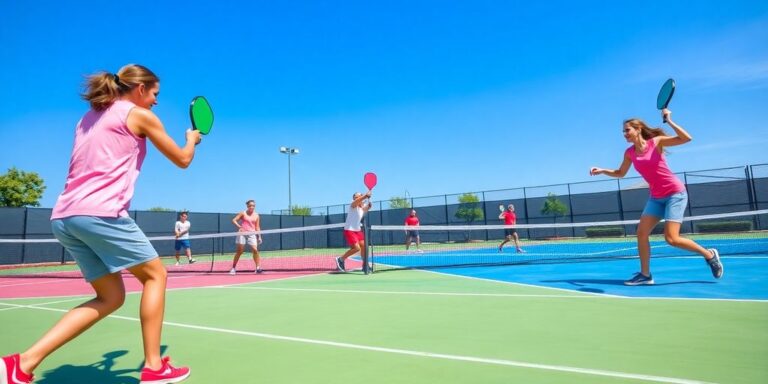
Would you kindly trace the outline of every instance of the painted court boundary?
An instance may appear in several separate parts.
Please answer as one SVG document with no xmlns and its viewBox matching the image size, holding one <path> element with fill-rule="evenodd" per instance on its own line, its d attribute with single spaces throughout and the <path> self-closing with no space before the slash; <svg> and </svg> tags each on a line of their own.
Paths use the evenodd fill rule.
<svg viewBox="0 0 768 384">
<path fill-rule="evenodd" d="M 403 355 L 429 358 L 505 366 L 572 373 L 576 373 L 586 375 L 610 377 L 660 383 L 689 384 L 713 384 L 707 382 L 685 379 L 594 369 L 522 362 L 510 360 L 482 358 L 478 357 L 443 354 L 363 345 L 312 339 L 278 335 L 213 327 L 202 326 L 165 321 L 163 324 L 167 326 L 211 332 L 255 337 L 274 340 L 288 341 L 302 343 L 335 347 Z M 68 312 L 68 310 L 50 308 L 34 305 L 23 305 L 4 303 L 0 302 L 0 305 L 56 312 Z M 107 317 L 117 319 L 135 322 L 140 322 L 140 319 L 126 316 L 112 315 Z"/>
</svg>

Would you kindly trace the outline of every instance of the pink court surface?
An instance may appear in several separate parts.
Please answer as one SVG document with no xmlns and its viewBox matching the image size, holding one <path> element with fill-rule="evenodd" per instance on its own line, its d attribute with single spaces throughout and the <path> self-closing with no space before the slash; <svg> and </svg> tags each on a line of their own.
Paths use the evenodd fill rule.
<svg viewBox="0 0 768 384">
<path fill-rule="evenodd" d="M 179 267 L 167 266 L 168 272 L 167 289 L 174 289 L 243 284 L 261 281 L 290 278 L 314 274 L 328 273 L 335 270 L 335 264 L 329 264 L 327 269 L 307 271 L 295 270 L 269 270 L 269 263 L 262 264 L 266 271 L 259 274 L 254 273 L 254 264 L 241 262 L 236 275 L 229 275 L 228 269 L 231 264 L 216 267 L 214 272 L 202 272 L 198 270 L 185 270 L 183 265 Z M 69 271 L 60 271 L 25 275 L 14 275 L 0 276 L 0 299 L 92 295 L 93 291 L 92 287 L 80 276 L 79 272 Z M 126 292 L 134 292 L 141 291 L 142 286 L 137 279 L 124 270 L 122 274 Z M 360 263 L 348 260 L 348 268 L 360 268 Z"/>
</svg>

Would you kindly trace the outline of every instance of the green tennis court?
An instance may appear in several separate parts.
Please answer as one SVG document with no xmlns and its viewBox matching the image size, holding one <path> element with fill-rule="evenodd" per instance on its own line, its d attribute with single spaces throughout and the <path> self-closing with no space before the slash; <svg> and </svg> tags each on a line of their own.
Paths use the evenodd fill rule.
<svg viewBox="0 0 768 384">
<path fill-rule="evenodd" d="M 188 383 L 238 382 L 301 383 L 364 382 L 368 383 L 427 382 L 454 383 L 631 383 L 652 382 L 675 383 L 768 383 L 768 369 L 764 365 L 768 350 L 768 303 L 763 301 L 734 301 L 634 299 L 580 293 L 418 271 L 377 274 L 324 274 L 238 285 L 169 290 L 163 339 L 167 354 L 193 370 Z M 124 307 L 49 357 L 37 371 L 38 383 L 137 383 L 143 357 L 139 334 L 138 294 L 129 294 Z M 0 344 L 7 350 L 23 350 L 60 318 L 61 314 L 84 298 L 0 299 Z"/>
</svg>

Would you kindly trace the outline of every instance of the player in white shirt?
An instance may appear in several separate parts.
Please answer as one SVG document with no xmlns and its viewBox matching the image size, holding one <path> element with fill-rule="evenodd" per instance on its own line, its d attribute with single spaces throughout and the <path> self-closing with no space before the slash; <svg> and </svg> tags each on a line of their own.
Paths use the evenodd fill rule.
<svg viewBox="0 0 768 384">
<path fill-rule="evenodd" d="M 175 250 L 176 266 L 180 266 L 180 250 L 184 247 L 189 264 L 195 263 L 197 261 L 192 258 L 189 236 L 189 231 L 192 224 L 187 220 L 188 216 L 188 212 L 184 211 L 179 214 L 179 221 L 176 221 L 175 226 Z"/>
</svg>

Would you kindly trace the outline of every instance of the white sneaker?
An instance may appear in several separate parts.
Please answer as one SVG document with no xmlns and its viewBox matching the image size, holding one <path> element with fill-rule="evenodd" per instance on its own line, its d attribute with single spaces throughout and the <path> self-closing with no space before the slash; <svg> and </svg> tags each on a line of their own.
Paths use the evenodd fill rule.
<svg viewBox="0 0 768 384">
<path fill-rule="evenodd" d="M 175 266 L 180 266 L 180 262 L 177 261 L 175 264 Z"/>
<path fill-rule="evenodd" d="M 229 272 L 229 275 L 236 275 L 236 271 L 233 267 Z"/>
<path fill-rule="evenodd" d="M 418 248 L 417 253 L 424 253 L 424 251 L 420 249 L 419 250 Z"/>
<path fill-rule="evenodd" d="M 188 260 L 189 264 L 193 264 L 196 263 L 197 260 L 193 258 Z"/>
</svg>

